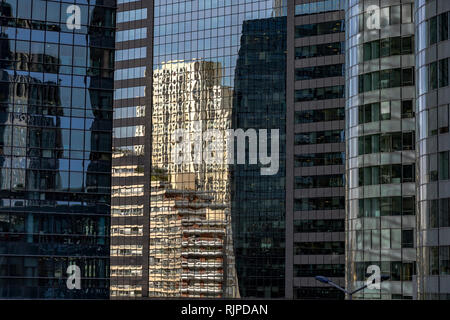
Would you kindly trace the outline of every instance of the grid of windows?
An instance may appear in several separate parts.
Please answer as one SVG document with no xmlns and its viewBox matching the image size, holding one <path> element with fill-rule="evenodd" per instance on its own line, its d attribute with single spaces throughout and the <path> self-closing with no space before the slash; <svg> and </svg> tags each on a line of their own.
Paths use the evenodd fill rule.
<svg viewBox="0 0 450 320">
<path fill-rule="evenodd" d="M 172 157 L 174 149 L 171 135 L 177 129 L 183 129 L 192 137 L 209 129 L 223 130 L 238 128 L 280 129 L 280 139 L 284 139 L 285 106 L 286 38 L 286 1 L 198 1 L 168 1 L 156 0 L 154 4 L 152 114 L 152 149 L 149 154 L 152 168 L 150 203 L 150 244 L 149 297 L 236 297 L 238 285 L 240 297 L 276 298 L 284 296 L 284 207 L 283 158 L 277 175 L 266 177 L 260 176 L 260 164 L 249 166 L 236 165 L 233 178 L 228 166 L 189 162 L 183 165 L 176 163 Z M 188 211 L 193 218 L 179 226 L 173 224 Z M 264 212 L 264 222 L 256 218 L 255 212 Z M 206 265 L 212 277 L 205 277 L 202 271 Z M 254 256 L 264 262 L 256 264 L 251 262 Z M 265 235 L 261 245 L 256 245 L 261 238 L 262 231 Z M 248 224 L 256 225 L 252 230 L 247 229 Z M 209 210 L 200 210 L 200 203 Z M 171 253 L 181 251 L 181 257 Z M 174 242 L 167 234 L 173 234 Z M 280 149 L 281 158 L 285 150 Z"/>
<path fill-rule="evenodd" d="M 73 31 L 66 22 L 70 15 L 67 10 L 75 1 L 9 0 L 0 2 L 0 71 L 2 75 L 0 81 L 0 228 L 1 253 L 0 299 L 107 299 L 109 286 L 109 231 L 111 151 L 114 52 L 115 3 L 111 1 L 75 3 L 80 7 L 80 28 Z M 82 290 L 69 290 L 61 277 L 72 263 L 81 268 Z"/>
<path fill-rule="evenodd" d="M 404 0 L 399 3 L 376 3 L 372 6 L 362 5 L 364 1 L 353 1 L 346 10 L 346 23 L 349 27 L 346 36 L 346 62 L 346 83 L 351 84 L 346 87 L 346 113 L 349 119 L 346 132 L 347 146 L 347 155 L 346 216 L 348 220 L 347 239 L 354 239 L 348 243 L 346 254 L 347 270 L 346 279 L 346 287 L 360 287 L 363 280 L 357 280 L 357 272 L 356 265 L 362 264 L 367 258 L 359 253 L 368 250 L 381 251 L 381 255 L 374 256 L 376 266 L 395 262 L 415 264 L 416 250 L 412 247 L 414 230 L 416 222 L 414 201 L 415 179 L 416 120 L 415 115 L 415 60 L 412 54 L 418 42 L 413 23 L 417 15 L 413 13 L 415 1 Z M 386 299 L 411 298 L 413 294 L 412 278 L 410 277 L 395 285 L 388 280 L 385 285 L 390 290 L 372 291 L 366 290 L 357 293 L 354 297 L 364 299 Z M 380 37 L 372 37 L 373 33 L 378 33 Z M 401 248 L 401 256 L 396 254 Z"/>
</svg>

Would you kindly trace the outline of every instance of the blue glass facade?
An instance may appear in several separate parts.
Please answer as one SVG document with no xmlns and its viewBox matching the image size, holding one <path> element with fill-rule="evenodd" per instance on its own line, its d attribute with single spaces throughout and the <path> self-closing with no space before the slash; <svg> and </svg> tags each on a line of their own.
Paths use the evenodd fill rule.
<svg viewBox="0 0 450 320">
<path fill-rule="evenodd" d="M 51 299 L 84 298 L 95 299 L 108 297 L 109 279 L 109 233 L 112 117 L 114 48 L 115 0 L 56 1 L 28 0 L 8 0 L 0 2 L 0 171 L 0 298 L 46 298 Z M 66 284 L 68 265 L 77 265 L 81 271 L 81 290 L 69 290 Z M 80 28 L 70 24 L 74 4 L 78 5 L 80 16 Z"/>
</svg>

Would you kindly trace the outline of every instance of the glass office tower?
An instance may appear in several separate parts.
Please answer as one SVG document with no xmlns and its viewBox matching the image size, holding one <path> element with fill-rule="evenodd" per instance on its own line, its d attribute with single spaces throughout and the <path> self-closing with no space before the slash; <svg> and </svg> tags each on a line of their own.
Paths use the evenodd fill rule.
<svg viewBox="0 0 450 320">
<path fill-rule="evenodd" d="M 250 2 L 241 0 L 223 1 L 198 0 L 192 1 L 169 1 L 119 0 L 118 5 L 118 28 L 116 39 L 117 50 L 114 105 L 114 137 L 112 202 L 113 212 L 111 254 L 111 297 L 118 298 L 171 297 L 196 297 L 207 298 L 240 297 L 239 287 L 252 286 L 248 291 L 242 290 L 248 296 L 273 297 L 282 295 L 283 272 L 279 260 L 274 266 L 268 256 L 275 254 L 280 261 L 283 241 L 270 241 L 270 237 L 283 238 L 283 202 L 270 201 L 270 209 L 256 211 L 239 203 L 239 210 L 233 209 L 232 200 L 237 190 L 233 188 L 232 175 L 237 165 L 229 164 L 227 130 L 232 129 L 235 115 L 236 87 L 256 88 L 262 81 L 257 78 L 248 79 L 244 84 L 237 71 L 241 45 L 250 47 L 252 42 L 259 43 L 250 54 L 241 51 L 245 59 L 259 66 L 282 53 L 282 36 L 270 41 L 263 37 L 278 33 L 274 30 L 266 31 L 269 26 L 282 26 L 268 21 L 286 15 L 286 7 L 281 0 L 261 0 Z M 274 121 L 282 127 L 283 117 L 273 120 L 271 116 L 282 114 L 283 105 L 282 86 L 267 94 L 266 105 L 246 104 L 256 98 L 244 92 L 245 102 L 238 100 L 248 120 L 250 113 L 258 114 L 252 127 L 257 130 Z M 238 246 L 257 246 L 258 260 L 250 250 L 236 250 L 234 234 L 243 232 L 231 222 L 243 216 L 264 228 L 267 235 L 262 242 L 246 244 L 238 241 Z M 283 78 L 285 65 L 278 62 L 264 74 L 266 87 Z M 235 252 L 245 271 L 241 285 L 235 267 Z M 257 274 L 264 267 L 266 276 L 263 280 L 244 281 L 248 274 Z M 255 37 L 242 35 L 250 30 L 246 25 L 256 25 Z M 273 106 L 273 114 L 264 115 L 254 108 L 268 108 Z M 270 184 L 264 183 L 257 190 L 264 188 L 266 194 L 272 191 Z M 211 142 L 221 145 L 224 149 L 207 149 Z M 278 47 L 274 50 L 268 46 L 276 42 Z M 258 182 L 257 178 L 251 178 L 247 181 Z M 241 44 L 241 38 L 249 42 Z M 205 158 L 214 158 L 208 163 Z"/>
<path fill-rule="evenodd" d="M 278 242 L 262 241 L 244 244 L 250 250 L 239 250 L 242 244 L 239 238 L 242 234 L 241 225 L 232 223 L 234 219 L 253 219 L 253 223 L 248 223 L 256 229 L 266 221 L 272 219 L 267 208 L 255 214 L 251 207 L 233 207 L 233 200 L 238 190 L 232 182 L 232 172 L 240 166 L 245 167 L 249 165 L 227 164 L 229 142 L 226 135 L 227 130 L 232 129 L 232 120 L 236 116 L 238 88 L 242 88 L 239 77 L 239 61 L 243 46 L 260 40 L 245 36 L 251 21 L 264 30 L 264 21 L 258 25 L 256 21 L 286 14 L 282 1 L 264 0 L 251 2 L 238 0 L 230 1 L 197 0 L 193 1 L 154 1 L 154 11 L 152 125 L 151 176 L 165 189 L 164 194 L 175 192 L 190 210 L 184 211 L 177 202 L 171 205 L 152 187 L 150 195 L 150 263 L 151 271 L 149 295 L 166 296 L 173 293 L 183 297 L 264 297 L 279 296 L 283 289 L 279 284 L 271 285 L 272 275 L 279 276 L 278 264 L 271 265 L 267 256 L 278 253 L 268 247 L 282 245 Z M 259 272 L 261 262 L 266 269 L 265 274 L 270 276 L 248 282 L 244 279 Z M 270 49 L 261 46 L 255 56 L 264 61 L 269 61 Z M 244 105 L 249 113 L 257 114 L 256 104 L 248 102 L 258 98 L 247 96 Z M 280 230 L 277 224 L 266 223 L 265 232 L 270 235 Z M 220 151 L 210 151 L 207 146 L 214 141 L 225 148 Z M 170 239 L 162 239 L 157 232 L 171 229 Z M 262 82 L 258 79 L 248 79 L 247 85 L 255 88 Z M 179 225 L 168 215 L 176 212 L 181 215 Z M 255 249 L 263 255 L 255 260 L 251 245 L 258 245 Z M 262 128 L 268 122 L 265 116 L 263 125 L 256 123 L 254 129 Z M 239 267 L 235 269 L 235 263 L 242 266 L 240 270 L 247 273 L 239 276 Z M 281 75 L 284 71 L 284 64 L 277 64 Z M 214 162 L 201 161 L 210 156 L 214 158 Z M 178 162 L 174 155 L 182 155 L 182 161 Z M 281 202 L 278 214 L 284 209 Z M 243 38 L 250 42 L 242 44 Z M 194 209 L 203 207 L 203 212 Z M 191 226 L 197 226 L 195 233 Z M 180 149 L 183 142 L 185 149 Z M 276 106 L 278 111 L 281 103 Z"/>
<path fill-rule="evenodd" d="M 232 175 L 232 202 L 231 206 L 234 244 L 236 260 L 236 271 L 241 296 L 246 297 L 271 298 L 281 298 L 285 296 L 285 169 L 286 77 L 286 39 L 287 33 L 286 16 L 244 21 L 234 79 L 233 110 L 232 125 L 235 130 L 240 128 L 244 130 L 252 129 L 279 130 L 279 170 L 275 175 L 261 176 L 260 171 L 262 166 L 258 164 L 233 167 Z M 268 145 L 272 144 L 270 139 Z"/>
<path fill-rule="evenodd" d="M 0 240 L 0 298 L 95 299 L 108 297 L 110 186 L 114 43 L 115 0 L 83 1 L 76 1 L 7 0 L 0 2 L 0 123 Z M 67 268 L 71 265 L 79 266 L 81 273 L 81 287 L 70 290 L 67 285 Z M 78 19 L 69 18 L 79 12 L 80 26 L 76 26 Z"/>
<path fill-rule="evenodd" d="M 389 275 L 390 279 L 381 284 L 381 290 L 367 289 L 357 294 L 357 299 L 412 299 L 416 256 L 415 243 L 416 181 L 415 162 L 415 78 L 413 0 L 394 1 L 349 1 L 346 10 L 346 160 L 346 289 L 354 289 L 364 285 L 371 265 L 379 267 L 382 274 Z"/>
<path fill-rule="evenodd" d="M 345 36 L 344 19 L 344 1 L 336 0 L 326 1 L 305 1 L 289 4 L 288 17 L 287 123 L 286 208 L 286 247 L 286 297 L 298 299 L 344 299 L 343 294 L 339 290 L 316 281 L 314 277 L 320 275 L 328 277 L 340 285 L 344 286 L 345 247 L 344 238 L 344 171 L 345 150 L 344 129 L 344 40 Z"/>
<path fill-rule="evenodd" d="M 418 299 L 450 299 L 450 198 L 449 153 L 450 149 L 449 116 L 450 91 L 449 86 L 449 68 L 450 46 L 449 35 L 450 1 L 431 1 L 417 0 L 415 10 L 417 43 L 416 48 L 417 88 L 417 134 L 418 192 L 417 241 L 418 253 L 417 276 Z"/>
</svg>

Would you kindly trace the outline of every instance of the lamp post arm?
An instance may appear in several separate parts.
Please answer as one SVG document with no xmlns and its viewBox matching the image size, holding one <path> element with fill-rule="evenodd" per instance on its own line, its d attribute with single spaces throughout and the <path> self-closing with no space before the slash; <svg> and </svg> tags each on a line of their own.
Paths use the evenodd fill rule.
<svg viewBox="0 0 450 320">
<path fill-rule="evenodd" d="M 350 294 L 349 293 L 346 289 L 343 288 L 331 281 L 328 282 L 329 285 L 333 286 L 346 294 Z"/>
<path fill-rule="evenodd" d="M 358 292 L 363 290 L 369 286 L 367 284 L 362 287 L 358 289 L 357 289 L 350 293 L 350 295 L 352 295 Z"/>
</svg>

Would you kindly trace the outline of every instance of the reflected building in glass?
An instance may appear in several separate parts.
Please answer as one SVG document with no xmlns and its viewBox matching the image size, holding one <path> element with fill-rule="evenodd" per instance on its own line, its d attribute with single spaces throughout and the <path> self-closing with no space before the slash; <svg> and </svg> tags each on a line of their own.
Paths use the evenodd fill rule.
<svg viewBox="0 0 450 320">
<path fill-rule="evenodd" d="M 0 3 L 0 69 L 1 74 L 0 87 L 0 198 L 0 298 L 103 299 L 108 298 L 110 189 L 113 81 L 115 1 L 77 1 L 81 22 L 78 29 L 70 25 L 70 17 L 76 10 L 71 2 L 7 0 Z M 80 268 L 81 288 L 70 290 L 66 283 L 70 264 Z"/>
<path fill-rule="evenodd" d="M 450 48 L 449 33 L 450 3 L 446 1 L 429 1 L 417 0 L 415 6 L 416 37 L 417 99 L 417 166 L 417 188 L 418 205 L 417 224 L 417 249 L 418 253 L 417 276 L 417 299 L 425 299 L 446 300 L 450 299 L 450 192 L 449 157 L 450 146 L 449 123 L 449 105 L 450 101 L 449 76 L 449 66 Z"/>
<path fill-rule="evenodd" d="M 244 295 L 250 297 L 278 297 L 283 294 L 284 274 L 283 248 L 284 234 L 282 183 L 283 167 L 274 180 L 279 182 L 270 210 L 260 210 L 258 216 L 251 207 L 233 206 L 233 199 L 248 200 L 248 196 L 240 197 L 235 194 L 243 189 L 235 187 L 233 171 L 237 166 L 228 163 L 229 149 L 227 130 L 233 129 L 235 119 L 242 116 L 249 119 L 252 112 L 257 115 L 247 128 L 262 128 L 271 121 L 284 126 L 283 105 L 284 65 L 282 36 L 271 42 L 263 37 L 275 34 L 268 26 L 286 28 L 281 24 L 269 24 L 270 19 L 287 14 L 284 1 L 275 0 L 243 1 L 153 1 L 119 0 L 117 20 L 113 155 L 111 261 L 111 298 L 180 297 L 227 298 L 243 296 L 239 291 L 244 286 L 252 286 Z M 262 83 L 258 78 L 243 79 L 238 70 L 238 60 L 251 58 L 258 68 L 268 61 L 281 60 L 274 66 L 267 67 L 265 88 L 278 81 L 282 81 L 272 93 L 267 93 L 267 102 L 261 109 L 266 111 L 273 106 L 275 111 L 268 116 L 257 110 L 254 103 L 246 112 L 238 97 L 245 96 L 246 101 L 254 98 L 246 92 L 236 92 L 236 88 L 251 88 Z M 265 221 L 265 233 L 280 240 L 258 242 L 256 248 L 261 255 L 256 261 L 251 250 L 254 243 L 244 244 L 239 240 L 237 246 L 235 234 L 252 225 L 233 225 L 232 220 L 247 216 L 256 224 Z M 240 52 L 241 38 L 261 44 L 260 52 Z M 263 263 L 267 276 L 261 281 L 246 282 L 246 275 L 258 273 L 262 268 L 259 264 Z M 263 28 L 255 31 L 256 39 L 245 35 L 251 25 Z M 246 273 L 239 276 L 235 266 L 239 260 Z M 272 190 L 267 181 L 257 189 L 266 188 L 266 194 Z M 250 250 L 237 250 L 245 244 Z M 268 46 L 276 43 L 277 47 L 274 51 Z M 241 177 L 255 182 L 257 178 Z M 282 116 L 272 121 L 271 115 Z M 209 148 L 211 144 L 217 145 L 219 149 Z M 277 255 L 273 261 L 267 256 Z M 244 263 L 251 258 L 251 264 Z"/>
<path fill-rule="evenodd" d="M 346 287 L 352 289 L 361 287 L 369 275 L 368 267 L 372 265 L 379 267 L 382 274 L 388 275 L 390 279 L 381 284 L 381 290 L 366 289 L 354 296 L 359 299 L 412 299 L 414 295 L 413 277 L 416 272 L 416 260 L 415 237 L 416 214 L 415 81 L 414 28 L 413 1 L 404 0 L 399 2 L 373 1 L 350 1 L 346 9 L 346 161 Z"/>
</svg>

